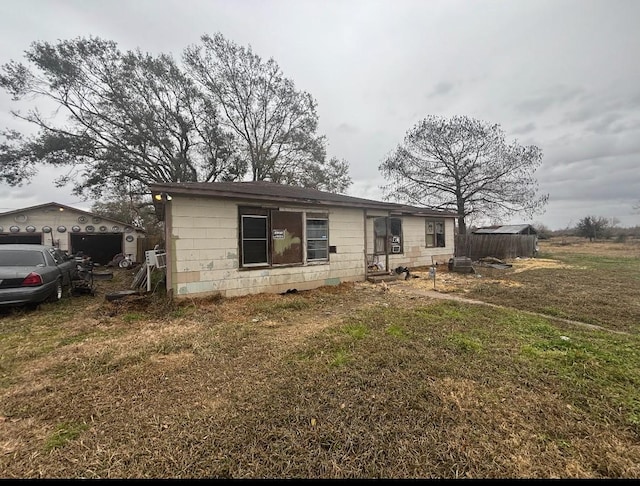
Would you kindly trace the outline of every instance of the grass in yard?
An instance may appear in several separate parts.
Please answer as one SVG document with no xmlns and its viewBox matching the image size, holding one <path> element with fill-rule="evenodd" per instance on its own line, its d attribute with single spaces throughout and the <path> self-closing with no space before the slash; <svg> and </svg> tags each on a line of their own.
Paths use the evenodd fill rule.
<svg viewBox="0 0 640 486">
<path fill-rule="evenodd" d="M 569 253 L 544 248 L 546 258 L 558 262 L 531 269 L 516 265 L 509 271 L 484 272 L 482 277 L 439 274 L 438 288 L 447 280 L 448 294 L 481 299 L 505 308 L 436 299 L 423 292 L 426 278 L 398 282 L 385 292 L 371 283 L 346 284 L 287 295 L 262 295 L 167 302 L 157 295 L 107 302 L 102 298 L 109 285 L 126 289 L 130 275 L 117 271 L 113 282 L 102 282 L 98 297 L 81 296 L 31 312 L 11 312 L 0 315 L 0 470 L 8 478 L 640 478 L 640 326 L 638 260 L 618 254 L 592 254 L 577 245 Z M 601 330 L 557 320 L 558 316 L 600 325 Z"/>
<path fill-rule="evenodd" d="M 556 261 L 556 265 L 538 265 L 539 259 L 512 261 L 513 268 L 505 270 L 477 267 L 477 275 L 467 276 L 461 284 L 450 286 L 449 291 L 470 298 L 530 311 L 602 326 L 612 330 L 640 333 L 640 284 L 638 280 L 640 273 L 640 253 L 636 253 L 636 243 L 628 244 L 624 252 L 620 247 L 616 253 L 622 256 L 603 256 L 601 247 L 597 247 L 594 254 L 587 254 L 589 243 L 585 243 L 573 252 L 549 253 L 558 247 L 543 243 L 541 258 L 543 263 Z M 622 244 L 610 243 L 609 245 L 626 246 Z"/>
</svg>

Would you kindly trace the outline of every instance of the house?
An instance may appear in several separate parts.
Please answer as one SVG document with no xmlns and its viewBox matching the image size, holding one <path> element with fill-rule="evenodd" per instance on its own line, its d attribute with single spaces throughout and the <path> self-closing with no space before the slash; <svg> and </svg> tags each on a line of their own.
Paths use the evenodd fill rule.
<svg viewBox="0 0 640 486">
<path fill-rule="evenodd" d="M 212 183 L 163 183 L 150 185 L 157 213 L 165 225 L 166 257 L 166 283 L 169 294 L 176 297 L 218 295 L 227 297 L 259 293 L 285 292 L 289 290 L 304 290 L 351 281 L 364 281 L 373 271 L 390 273 L 397 267 L 413 268 L 432 264 L 432 256 L 441 256 L 446 259 L 454 254 L 454 224 L 457 214 L 360 198 L 268 182 L 216 182 Z"/>
<path fill-rule="evenodd" d="M 74 254 L 80 251 L 89 256 L 97 263 L 106 264 L 117 254 L 130 254 L 133 261 L 138 261 L 137 239 L 145 237 L 145 231 L 125 223 L 58 203 L 53 202 L 0 213 L 0 244 L 17 243 L 51 244 L 70 254 Z"/>
</svg>

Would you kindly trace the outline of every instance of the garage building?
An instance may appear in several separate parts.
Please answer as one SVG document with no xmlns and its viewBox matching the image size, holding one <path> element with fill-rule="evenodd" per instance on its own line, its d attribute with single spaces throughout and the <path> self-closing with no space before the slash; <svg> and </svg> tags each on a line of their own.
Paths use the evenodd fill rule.
<svg viewBox="0 0 640 486">
<path fill-rule="evenodd" d="M 118 254 L 130 255 L 132 260 L 139 262 L 145 255 L 139 256 L 137 240 L 146 236 L 144 230 L 125 223 L 58 203 L 53 202 L 45 204 L 0 213 L 0 244 L 17 243 L 28 243 L 53 245 L 70 254 L 74 254 L 80 251 L 91 257 L 94 262 L 104 265 L 108 263 Z"/>
</svg>

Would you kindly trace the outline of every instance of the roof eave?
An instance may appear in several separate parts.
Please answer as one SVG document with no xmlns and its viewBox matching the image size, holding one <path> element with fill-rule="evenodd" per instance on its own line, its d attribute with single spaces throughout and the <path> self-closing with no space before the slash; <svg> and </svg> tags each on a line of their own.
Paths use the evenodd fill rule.
<svg viewBox="0 0 640 486">
<path fill-rule="evenodd" d="M 163 209 L 165 199 L 167 194 L 194 197 L 213 197 L 219 199 L 245 200 L 267 204 L 275 202 L 312 206 L 341 207 L 375 209 L 388 211 L 393 214 L 402 214 L 435 217 L 446 217 L 455 218 L 459 216 L 455 213 L 441 212 L 418 208 L 410 208 L 395 203 L 354 201 L 355 202 L 334 201 L 319 199 L 300 198 L 246 193 L 241 193 L 230 191 L 211 190 L 195 188 L 181 188 L 173 185 L 151 184 L 152 196 L 156 209 Z M 155 196 L 160 195 L 160 200 Z"/>
</svg>

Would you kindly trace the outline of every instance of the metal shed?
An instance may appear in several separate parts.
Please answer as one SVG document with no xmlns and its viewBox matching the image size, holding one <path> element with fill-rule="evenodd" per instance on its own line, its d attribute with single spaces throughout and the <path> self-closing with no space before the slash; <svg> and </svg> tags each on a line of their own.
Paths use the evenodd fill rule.
<svg viewBox="0 0 640 486">
<path fill-rule="evenodd" d="M 519 257 L 526 258 L 536 257 L 537 251 L 537 231 L 529 224 L 521 224 L 517 225 L 499 225 L 475 229 L 471 234 L 456 235 L 456 256 L 469 256 L 473 261 L 477 261 L 481 258 L 490 257 L 501 259 L 510 259 Z"/>
<path fill-rule="evenodd" d="M 517 225 L 507 225 L 482 227 L 471 232 L 474 234 L 501 234 L 524 235 L 537 235 L 537 232 L 533 226 L 529 224 L 519 224 Z"/>
</svg>

